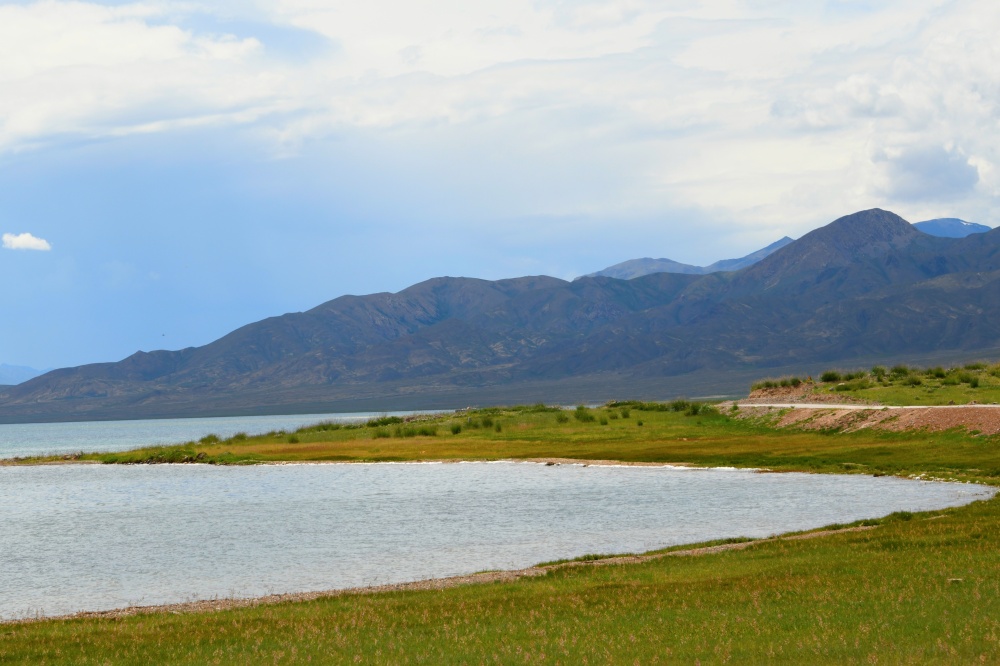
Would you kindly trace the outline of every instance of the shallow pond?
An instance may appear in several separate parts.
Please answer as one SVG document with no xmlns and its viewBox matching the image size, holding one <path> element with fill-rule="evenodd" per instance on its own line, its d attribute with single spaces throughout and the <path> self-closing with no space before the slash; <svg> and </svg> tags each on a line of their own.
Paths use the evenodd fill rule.
<svg viewBox="0 0 1000 666">
<path fill-rule="evenodd" d="M 675 544 L 735 536 L 755 537 L 884 515 L 897 510 L 927 510 L 959 505 L 993 495 L 991 488 L 854 475 L 761 474 L 745 470 L 503 463 L 282 465 L 243 467 L 188 465 L 136 466 L 80 465 L 0 468 L 0 617 L 9 618 L 211 598 L 354 587 L 527 566 L 542 561 L 591 553 L 639 552 Z"/>
</svg>

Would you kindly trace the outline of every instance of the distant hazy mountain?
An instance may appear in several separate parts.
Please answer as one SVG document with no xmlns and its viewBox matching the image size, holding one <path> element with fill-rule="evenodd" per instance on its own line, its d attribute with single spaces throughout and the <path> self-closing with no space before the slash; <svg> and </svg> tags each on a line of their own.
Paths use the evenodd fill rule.
<svg viewBox="0 0 1000 666">
<path fill-rule="evenodd" d="M 792 239 L 787 236 L 766 247 L 741 258 L 721 260 L 707 266 L 697 266 L 685 264 L 664 258 L 657 259 L 647 258 L 628 260 L 594 273 L 589 274 L 583 277 L 609 277 L 628 280 L 655 273 L 671 273 L 695 275 L 703 275 L 715 272 L 726 271 L 736 271 L 756 263 L 783 247 L 791 243 Z"/>
<path fill-rule="evenodd" d="M 993 230 L 990 226 L 975 223 L 967 222 L 957 218 L 940 218 L 936 219 L 914 223 L 913 226 L 923 232 L 934 236 L 950 238 L 963 238 L 972 234 L 985 233 Z"/>
<path fill-rule="evenodd" d="M 783 367 L 824 369 L 829 366 L 947 354 L 971 359 L 1000 355 L 1000 229 L 956 239 L 927 235 L 893 213 L 876 209 L 845 216 L 792 242 L 744 270 L 697 275 L 657 273 L 629 280 L 595 276 L 570 282 L 543 276 L 494 281 L 463 278 L 434 278 L 399 292 L 340 297 L 306 312 L 292 313 L 249 324 L 205 346 L 175 351 L 139 352 L 122 361 L 57 370 L 0 392 L 0 420 L 17 420 L 143 417 L 270 410 L 318 412 L 336 400 L 423 401 L 444 395 L 450 406 L 476 404 L 487 391 L 505 401 L 565 401 L 634 397 L 642 386 L 654 395 L 670 396 L 678 382 L 712 375 L 732 378 Z"/>
<path fill-rule="evenodd" d="M 16 366 L 5 364 L 0 364 L 0 385 L 16 385 L 43 374 L 43 372 L 26 366 Z"/>
</svg>

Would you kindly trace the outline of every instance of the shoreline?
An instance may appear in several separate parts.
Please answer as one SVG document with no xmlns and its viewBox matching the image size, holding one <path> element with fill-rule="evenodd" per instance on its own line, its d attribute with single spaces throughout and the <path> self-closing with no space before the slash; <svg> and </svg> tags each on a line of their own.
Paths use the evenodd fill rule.
<svg viewBox="0 0 1000 666">
<path fill-rule="evenodd" d="M 234 464 L 217 464 L 200 462 L 106 463 L 95 460 L 40 460 L 36 462 L 11 459 L 0 459 L 0 467 L 23 467 L 73 465 L 151 466 L 166 465 L 201 465 L 221 467 L 265 466 L 316 465 L 407 465 L 434 464 L 464 464 L 526 463 L 550 466 L 565 465 L 620 467 L 667 467 L 689 469 L 708 469 L 721 467 L 703 467 L 694 463 L 684 462 L 665 462 L 623 461 L 603 459 L 595 459 L 547 458 L 457 459 L 428 459 L 393 461 L 363 460 L 290 460 L 258 461 Z"/>
<path fill-rule="evenodd" d="M 410 591 L 441 590 L 467 585 L 513 582 L 522 579 L 544 576 L 552 572 L 571 568 L 638 564 L 670 557 L 694 557 L 729 551 L 744 550 L 759 544 L 810 539 L 873 530 L 879 526 L 873 525 L 831 529 L 819 528 L 815 531 L 790 533 L 757 539 L 689 548 L 678 546 L 679 550 L 655 551 L 639 555 L 630 554 L 614 555 L 587 560 L 572 560 L 550 564 L 540 564 L 520 569 L 491 571 L 383 585 L 264 595 L 255 597 L 202 600 L 165 604 L 134 606 L 98 611 L 82 611 L 68 614 L 10 619 L 0 619 L 0 626 L 24 625 L 55 621 L 66 621 L 88 619 L 117 619 L 141 615 L 207 613 L 288 603 L 304 602 L 336 597 L 371 595 Z"/>
</svg>

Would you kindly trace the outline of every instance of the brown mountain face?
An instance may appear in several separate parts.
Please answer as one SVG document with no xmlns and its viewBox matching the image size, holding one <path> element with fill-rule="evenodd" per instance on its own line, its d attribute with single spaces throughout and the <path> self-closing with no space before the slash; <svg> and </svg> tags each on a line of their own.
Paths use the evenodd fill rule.
<svg viewBox="0 0 1000 666">
<path fill-rule="evenodd" d="M 308 311 L 270 318 L 241 328 L 204 347 L 136 354 L 122 361 L 57 370 L 17 386 L 0 390 L 0 419 L 89 418 L 108 414 L 149 416 L 194 413 L 210 403 L 215 413 L 299 409 L 350 396 L 410 396 L 462 389 L 468 395 L 542 382 L 600 386 L 605 376 L 616 397 L 625 397 L 630 387 L 691 373 L 731 373 L 779 366 L 950 352 L 995 353 L 1000 346 L 1000 229 L 959 239 L 928 236 L 890 212 L 875 209 L 846 216 L 793 242 L 745 270 L 701 276 L 659 273 L 628 280 L 600 277 L 565 281 L 542 276 L 492 282 L 466 278 L 434 278 L 399 292 L 337 298 Z"/>
</svg>

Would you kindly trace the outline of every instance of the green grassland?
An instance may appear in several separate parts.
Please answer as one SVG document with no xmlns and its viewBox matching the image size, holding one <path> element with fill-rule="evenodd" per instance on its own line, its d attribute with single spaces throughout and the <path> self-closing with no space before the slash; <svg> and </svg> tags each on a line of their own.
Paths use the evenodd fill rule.
<svg viewBox="0 0 1000 666">
<path fill-rule="evenodd" d="M 807 540 L 764 540 L 739 551 L 658 559 L 638 564 L 554 568 L 545 576 L 441 590 L 348 595 L 199 614 L 155 613 L 128 617 L 55 620 L 0 626 L 0 664 L 209 663 L 558 663 L 562 664 L 651 663 L 994 663 L 1000 660 L 1000 499 L 938 512 L 892 515 L 868 531 L 845 532 Z M 963 432 L 821 432 L 771 428 L 768 415 L 756 420 L 733 419 L 723 410 L 680 402 L 669 405 L 630 403 L 566 411 L 539 406 L 477 410 L 400 422 L 388 417 L 352 427 L 323 424 L 295 432 L 205 441 L 127 453 L 81 456 L 106 462 L 199 461 L 236 464 L 278 460 L 367 460 L 572 458 L 764 467 L 780 470 L 916 475 L 1000 484 L 1000 437 L 983 437 Z"/>
<path fill-rule="evenodd" d="M 410 421 L 390 416 L 356 425 L 325 423 L 299 429 L 293 433 L 277 432 L 252 437 L 240 434 L 223 440 L 213 436 L 175 446 L 146 448 L 128 452 L 78 455 L 75 460 L 125 464 L 146 463 L 199 462 L 215 464 L 248 464 L 285 461 L 345 461 L 391 462 L 429 460 L 569 459 L 763 467 L 780 471 L 851 472 L 874 474 L 924 474 L 932 477 L 979 481 L 1000 478 L 1000 438 L 973 435 L 960 430 L 944 432 L 910 432 L 864 431 L 849 433 L 812 431 L 770 426 L 780 411 L 758 419 L 736 419 L 712 406 L 680 401 L 666 404 L 629 402 L 588 409 L 563 410 L 542 405 L 484 409 L 423 417 Z M 58 461 L 63 458 L 25 460 L 20 462 Z"/>
<path fill-rule="evenodd" d="M 960 405 L 975 402 L 979 404 L 1000 404 L 1000 364 L 970 363 L 959 367 L 944 368 L 940 366 L 928 368 L 917 368 L 901 365 L 891 367 L 875 366 L 870 369 L 841 370 L 831 369 L 814 378 L 789 377 L 762 380 L 754 384 L 753 388 L 769 388 L 795 386 L 805 386 L 812 393 L 854 398 L 889 405 Z"/>
</svg>

